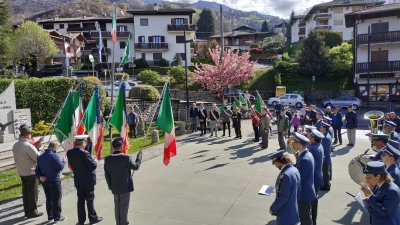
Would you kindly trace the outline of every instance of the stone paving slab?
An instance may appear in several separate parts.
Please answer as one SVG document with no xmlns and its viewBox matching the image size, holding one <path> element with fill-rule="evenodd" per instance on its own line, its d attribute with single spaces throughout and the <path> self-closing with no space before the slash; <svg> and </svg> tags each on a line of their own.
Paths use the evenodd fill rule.
<svg viewBox="0 0 400 225">
<path fill-rule="evenodd" d="M 252 142 L 251 127 L 244 124 L 244 139 L 205 137 L 198 137 L 196 133 L 185 137 L 187 143 L 178 147 L 178 155 L 171 159 L 170 165 L 166 167 L 162 163 L 162 156 L 156 156 L 142 164 L 142 168 L 134 174 L 135 190 L 131 197 L 129 217 L 131 224 L 144 225 L 166 224 L 183 225 L 200 224 L 253 225 L 275 224 L 275 218 L 269 215 L 268 210 L 274 199 L 274 194 L 267 196 L 258 195 L 259 190 L 263 184 L 274 185 L 279 171 L 271 163 L 266 155 L 276 150 L 278 146 L 276 138 L 270 138 L 269 149 L 261 149 L 257 143 Z M 366 131 L 358 130 L 356 146 L 350 149 L 344 145 L 335 148 L 333 160 L 333 170 L 332 191 L 320 193 L 318 224 L 368 224 L 369 216 L 363 213 L 355 201 L 344 192 L 356 194 L 360 187 L 350 179 L 347 169 L 348 164 L 352 158 L 364 152 L 369 145 L 369 141 L 365 135 Z M 113 205 L 112 195 L 103 179 L 104 173 L 100 164 L 97 174 L 100 180 L 95 188 L 95 207 L 98 215 L 103 216 L 105 220 L 99 224 L 114 224 Z M 73 189 L 63 197 L 63 212 L 69 219 L 61 224 L 73 224 L 77 223 L 76 206 L 76 195 Z M 36 219 L 24 219 L 20 217 L 4 220 L 2 224 L 46 224 L 47 215 Z M 22 209 L 22 205 L 15 205 L 11 207 Z M 45 212 L 43 204 L 39 210 Z M 344 134 L 344 144 L 347 142 Z M 148 149 L 144 153 L 145 157 Z"/>
</svg>

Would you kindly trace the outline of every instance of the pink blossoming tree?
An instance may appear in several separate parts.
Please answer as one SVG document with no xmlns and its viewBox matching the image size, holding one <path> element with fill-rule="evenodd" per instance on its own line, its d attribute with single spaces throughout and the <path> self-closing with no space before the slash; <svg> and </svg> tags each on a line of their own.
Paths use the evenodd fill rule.
<svg viewBox="0 0 400 225">
<path fill-rule="evenodd" d="M 255 71 L 255 66 L 256 62 L 250 62 L 249 59 L 250 55 L 247 52 L 239 56 L 238 51 L 235 53 L 229 49 L 224 51 L 224 55 L 221 61 L 220 60 L 221 49 L 218 45 L 216 49 L 209 49 L 211 57 L 215 65 L 206 64 L 202 64 L 200 69 L 197 64 L 195 65 L 194 78 L 191 80 L 201 84 L 204 89 L 211 91 L 215 91 L 221 93 L 222 104 L 223 103 L 225 90 L 231 85 L 232 87 L 237 86 L 244 82 L 248 81 L 249 78 L 252 77 Z"/>
</svg>

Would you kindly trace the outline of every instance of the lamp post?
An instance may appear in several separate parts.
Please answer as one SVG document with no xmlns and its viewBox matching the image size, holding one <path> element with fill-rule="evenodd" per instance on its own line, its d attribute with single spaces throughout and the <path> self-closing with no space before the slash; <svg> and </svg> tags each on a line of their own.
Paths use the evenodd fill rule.
<svg viewBox="0 0 400 225">
<path fill-rule="evenodd" d="M 89 55 L 89 60 L 91 61 L 92 65 L 92 76 L 94 76 L 94 58 L 92 54 Z"/>
<path fill-rule="evenodd" d="M 367 64 L 367 112 L 369 111 L 370 101 L 370 87 L 369 89 L 370 81 L 370 40 L 372 35 L 371 34 L 370 30 L 370 26 L 368 26 L 368 47 Z"/>
<path fill-rule="evenodd" d="M 185 87 L 186 85 L 186 104 L 187 108 L 186 117 L 186 121 L 188 121 L 189 107 L 189 100 L 188 83 L 188 74 L 187 55 L 187 43 L 195 42 L 195 39 L 196 38 L 187 40 L 186 37 L 186 31 L 184 31 L 184 44 L 185 62 L 185 68 L 186 82 Z"/>
</svg>

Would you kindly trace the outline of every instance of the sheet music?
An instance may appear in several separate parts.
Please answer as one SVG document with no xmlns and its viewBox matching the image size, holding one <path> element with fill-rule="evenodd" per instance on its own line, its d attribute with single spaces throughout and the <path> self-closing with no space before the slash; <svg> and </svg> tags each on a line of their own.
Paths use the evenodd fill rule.
<svg viewBox="0 0 400 225">
<path fill-rule="evenodd" d="M 268 197 L 272 192 L 273 194 L 274 188 L 274 187 L 266 185 L 263 185 L 259 192 L 259 194 L 263 195 L 267 195 Z"/>
<path fill-rule="evenodd" d="M 368 201 L 363 201 L 364 196 L 359 192 L 358 192 L 356 196 L 354 198 L 366 212 L 369 212 L 370 207 L 368 203 L 366 202 Z"/>
</svg>

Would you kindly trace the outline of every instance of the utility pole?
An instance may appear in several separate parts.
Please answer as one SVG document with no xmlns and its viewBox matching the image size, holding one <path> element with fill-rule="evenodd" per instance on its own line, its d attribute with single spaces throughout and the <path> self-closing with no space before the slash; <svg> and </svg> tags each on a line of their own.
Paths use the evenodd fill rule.
<svg viewBox="0 0 400 225">
<path fill-rule="evenodd" d="M 370 103 L 370 86 L 369 88 L 370 82 L 370 50 L 370 45 L 371 35 L 372 37 L 370 30 L 370 26 L 368 26 L 368 46 L 367 63 L 367 112 L 369 111 Z"/>
<path fill-rule="evenodd" d="M 221 38 L 220 42 L 221 52 L 220 56 L 220 60 L 221 62 L 224 55 L 224 42 L 223 25 L 223 21 L 222 16 L 223 18 L 223 13 L 222 4 L 220 4 L 220 40 Z"/>
</svg>

